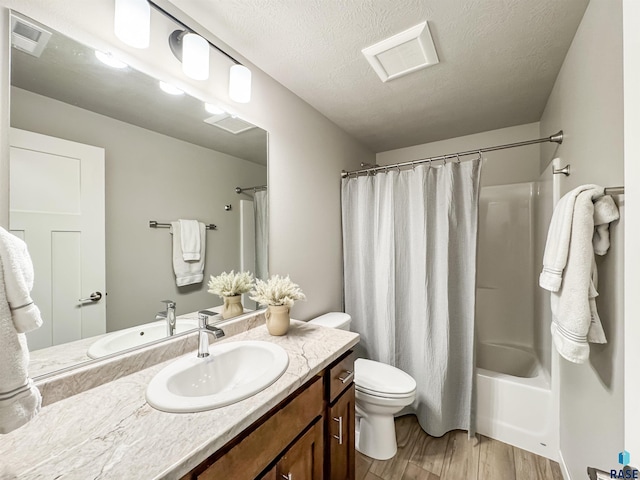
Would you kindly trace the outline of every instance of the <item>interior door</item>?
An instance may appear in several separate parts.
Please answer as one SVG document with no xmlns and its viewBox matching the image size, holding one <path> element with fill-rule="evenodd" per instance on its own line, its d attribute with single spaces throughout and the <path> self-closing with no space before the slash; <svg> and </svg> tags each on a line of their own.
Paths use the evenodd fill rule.
<svg viewBox="0 0 640 480">
<path fill-rule="evenodd" d="M 27 334 L 29 348 L 33 350 L 92 336 L 106 332 L 105 269 L 105 222 L 104 149 L 13 128 L 10 133 L 10 231 L 26 241 L 34 264 L 35 282 L 32 297 L 42 312 L 43 327 Z"/>
</svg>

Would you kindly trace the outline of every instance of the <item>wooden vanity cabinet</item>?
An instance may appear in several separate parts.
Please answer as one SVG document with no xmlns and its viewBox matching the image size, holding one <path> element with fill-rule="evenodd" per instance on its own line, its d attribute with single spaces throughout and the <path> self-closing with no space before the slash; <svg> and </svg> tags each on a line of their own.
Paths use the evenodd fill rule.
<svg viewBox="0 0 640 480">
<path fill-rule="evenodd" d="M 354 480 L 355 462 L 355 393 L 353 383 L 353 354 L 348 352 L 270 411 L 200 465 L 184 476 L 182 480 L 202 480 L 225 479 L 250 480 Z"/>
</svg>

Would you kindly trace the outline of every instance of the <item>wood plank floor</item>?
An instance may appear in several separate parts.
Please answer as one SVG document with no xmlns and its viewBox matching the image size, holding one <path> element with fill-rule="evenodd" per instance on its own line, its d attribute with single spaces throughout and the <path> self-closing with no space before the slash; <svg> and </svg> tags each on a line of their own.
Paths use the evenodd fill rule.
<svg viewBox="0 0 640 480">
<path fill-rule="evenodd" d="M 396 428 L 398 451 L 395 457 L 386 461 L 374 460 L 357 452 L 356 461 L 356 480 L 523 480 L 562 480 L 562 475 L 558 464 L 545 458 L 478 434 L 475 439 L 469 439 L 466 431 L 453 431 L 439 438 L 431 437 L 421 429 L 414 414 L 396 418 Z"/>
</svg>

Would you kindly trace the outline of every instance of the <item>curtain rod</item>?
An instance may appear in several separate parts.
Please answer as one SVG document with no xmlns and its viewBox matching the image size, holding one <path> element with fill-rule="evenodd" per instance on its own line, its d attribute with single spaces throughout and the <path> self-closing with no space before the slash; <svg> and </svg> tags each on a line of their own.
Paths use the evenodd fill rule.
<svg viewBox="0 0 640 480">
<path fill-rule="evenodd" d="M 561 129 L 559 132 L 548 137 L 538 139 L 506 144 L 466 151 L 424 158 L 383 166 L 378 166 L 351 171 L 342 171 L 341 178 L 345 178 L 350 175 L 364 173 L 368 173 L 397 168 L 412 166 L 423 163 L 441 160 L 446 162 L 447 159 L 458 158 L 463 156 L 476 155 L 481 155 L 482 153 L 530 145 L 549 142 L 561 144 L 563 140 L 563 132 Z"/>
</svg>

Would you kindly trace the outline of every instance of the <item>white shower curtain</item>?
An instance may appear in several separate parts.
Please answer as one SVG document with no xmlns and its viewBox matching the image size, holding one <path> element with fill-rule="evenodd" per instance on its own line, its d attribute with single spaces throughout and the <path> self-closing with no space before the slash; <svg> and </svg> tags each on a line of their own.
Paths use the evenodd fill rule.
<svg viewBox="0 0 640 480">
<path fill-rule="evenodd" d="M 473 430 L 474 319 L 478 202 L 481 159 L 459 163 L 453 162 L 439 167 L 421 166 L 411 169 L 343 179 L 342 196 L 345 297 L 345 309 L 352 317 L 353 330 L 360 334 L 365 356 L 398 367 L 413 376 L 417 383 L 417 398 L 412 407 L 423 429 L 431 435 L 440 436 L 453 429 Z"/>
<path fill-rule="evenodd" d="M 255 277 L 264 280 L 268 279 L 268 195 L 267 190 L 263 190 L 254 192 L 254 203 L 255 241 Z"/>
</svg>

